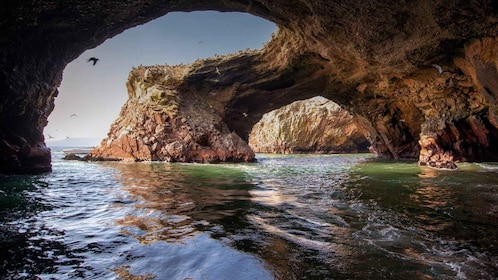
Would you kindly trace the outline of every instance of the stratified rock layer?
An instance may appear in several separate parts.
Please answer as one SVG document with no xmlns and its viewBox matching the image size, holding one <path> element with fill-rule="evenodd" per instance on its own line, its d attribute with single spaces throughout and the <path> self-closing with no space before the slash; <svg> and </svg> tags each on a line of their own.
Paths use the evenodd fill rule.
<svg viewBox="0 0 498 280">
<path fill-rule="evenodd" d="M 50 151 L 44 144 L 43 129 L 52 110 L 64 67 L 86 50 L 127 29 L 173 11 L 209 10 L 246 12 L 272 21 L 278 25 L 279 31 L 262 51 L 202 62 L 188 73 L 175 90 L 183 95 L 192 95 L 207 108 L 212 108 L 230 130 L 246 140 L 251 128 L 265 113 L 296 101 L 320 95 L 337 103 L 357 117 L 376 154 L 382 157 L 401 158 L 419 158 L 420 164 L 438 167 L 454 168 L 456 162 L 466 160 L 498 160 L 498 152 L 495 143 L 498 139 L 497 105 L 498 89 L 497 53 L 498 5 L 496 0 L 451 1 L 447 0 L 382 1 L 374 0 L 331 1 L 327 0 L 306 1 L 280 0 L 240 1 L 208 0 L 204 1 L 122 0 L 85 1 L 81 0 L 54 1 L 42 0 L 6 1 L 0 10 L 0 88 L 2 98 L 0 104 L 0 172 L 37 172 L 50 170 Z"/>
<path fill-rule="evenodd" d="M 345 110 L 335 103 L 322 97 L 316 97 L 302 101 L 297 101 L 284 107 L 278 109 L 265 114 L 261 120 L 253 127 L 249 137 L 249 144 L 253 151 L 263 153 L 346 153 L 367 152 L 369 143 L 357 125 L 353 117 Z"/>
<path fill-rule="evenodd" d="M 122 109 L 119 117 L 112 125 L 107 138 L 102 141 L 101 145 L 93 150 L 86 158 L 90 160 L 160 161 L 177 162 L 231 162 L 254 161 L 254 154 L 248 145 L 236 134 L 230 131 L 219 115 L 193 95 L 183 94 L 177 90 L 178 85 L 189 71 L 189 66 L 172 67 L 166 66 L 137 67 L 131 71 L 127 84 L 129 99 Z"/>
</svg>

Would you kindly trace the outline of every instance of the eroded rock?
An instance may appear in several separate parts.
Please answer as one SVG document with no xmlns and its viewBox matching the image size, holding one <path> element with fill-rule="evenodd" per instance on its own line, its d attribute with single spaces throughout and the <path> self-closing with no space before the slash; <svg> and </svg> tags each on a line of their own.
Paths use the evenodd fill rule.
<svg viewBox="0 0 498 280">
<path fill-rule="evenodd" d="M 6 3 L 0 11 L 2 35 L 0 39 L 0 86 L 2 97 L 0 104 L 0 172 L 37 172 L 50 170 L 50 151 L 44 147 L 43 129 L 52 110 L 64 67 L 87 49 L 95 47 L 126 29 L 146 22 L 172 11 L 210 10 L 247 12 L 271 20 L 279 26 L 279 30 L 262 51 L 200 61 L 178 84 L 172 79 L 170 90 L 176 90 L 182 98 L 189 96 L 188 102 L 198 101 L 207 112 L 211 108 L 221 120 L 208 121 L 224 135 L 231 130 L 246 141 L 252 127 L 265 113 L 296 101 L 320 95 L 341 105 L 357 118 L 376 154 L 381 157 L 402 158 L 437 159 L 433 153 L 441 153 L 439 158 L 453 162 L 461 160 L 498 160 L 497 148 L 491 144 L 497 141 L 497 94 L 496 37 L 498 33 L 498 7 L 495 0 L 473 1 L 389 1 L 361 0 L 345 1 L 215 1 L 121 1 L 115 0 L 93 1 L 68 0 L 63 2 L 25 0 Z M 135 128 L 122 123 L 123 130 L 114 125 L 110 136 L 115 143 L 113 155 L 143 159 L 158 157 L 169 143 L 139 137 L 140 130 L 157 135 L 166 130 L 157 119 L 162 118 L 180 136 L 182 126 L 198 131 L 193 122 L 181 112 L 185 99 L 181 99 L 179 110 L 186 122 L 172 118 L 166 120 L 166 114 L 144 114 L 150 124 Z M 197 143 L 198 134 L 190 135 L 194 141 L 174 139 L 180 143 Z M 150 70 L 143 78 L 155 80 L 155 70 Z M 162 89 L 150 89 L 150 97 L 154 96 Z M 219 158 L 232 155 L 228 148 Z M 194 151 L 194 146 L 185 145 L 186 150 Z"/>
<path fill-rule="evenodd" d="M 345 110 L 338 105 L 322 97 L 316 97 L 303 101 L 298 101 L 286 106 L 268 113 L 254 126 L 249 137 L 249 145 L 255 152 L 266 153 L 346 153 L 367 152 L 369 143 L 357 125 L 353 117 Z"/>
<path fill-rule="evenodd" d="M 254 154 L 248 145 L 236 134 L 231 132 L 216 112 L 195 96 L 181 91 L 178 87 L 186 76 L 193 65 L 171 67 L 166 65 L 164 66 L 137 67 L 131 71 L 127 83 L 129 99 L 122 109 L 119 117 L 112 125 L 106 139 L 85 158 L 89 160 L 151 161 L 186 162 L 200 162 L 205 163 L 254 161 Z"/>
<path fill-rule="evenodd" d="M 432 98 L 430 105 L 423 107 L 425 121 L 422 125 L 420 145 L 421 149 L 419 159 L 420 164 L 441 167 L 456 168 L 455 161 L 473 161 L 494 160 L 498 159 L 498 147 L 490 144 L 498 140 L 498 120 L 496 114 L 498 91 L 498 39 L 494 37 L 487 37 L 480 40 L 471 40 L 465 46 L 465 57 L 455 57 L 454 64 L 458 69 L 453 69 L 454 73 L 443 73 L 441 78 L 436 79 L 434 83 L 425 83 L 437 89 L 431 94 L 440 94 L 440 98 Z M 458 74 L 457 70 L 461 70 L 464 75 Z"/>
</svg>

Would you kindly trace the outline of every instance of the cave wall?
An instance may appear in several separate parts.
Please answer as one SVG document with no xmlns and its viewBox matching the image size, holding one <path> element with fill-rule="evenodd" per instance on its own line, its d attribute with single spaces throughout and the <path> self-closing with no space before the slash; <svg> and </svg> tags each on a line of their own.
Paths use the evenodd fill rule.
<svg viewBox="0 0 498 280">
<path fill-rule="evenodd" d="M 195 93 L 207 104 L 214 107 L 230 129 L 246 140 L 251 127 L 264 113 L 295 101 L 319 94 L 340 104 L 358 116 L 377 154 L 384 157 L 419 157 L 420 163 L 449 168 L 458 160 L 496 160 L 498 156 L 492 144 L 496 140 L 497 118 L 496 100 L 497 94 L 496 37 L 498 33 L 498 4 L 494 1 L 372 1 L 244 1 L 211 0 L 207 1 L 112 0 L 100 1 L 19 1 L 7 0 L 0 10 L 0 88 L 2 98 L 0 104 L 0 171 L 9 173 L 50 171 L 50 151 L 45 145 L 42 132 L 53 106 L 64 67 L 84 51 L 133 26 L 144 23 L 172 11 L 216 10 L 248 12 L 275 22 L 279 27 L 279 31 L 260 54 L 219 61 L 217 65 L 235 74 L 223 79 L 209 79 L 212 73 L 201 67 L 192 72 L 181 86 L 182 91 Z M 214 97 L 202 94 L 213 90 L 224 93 Z M 445 71 L 440 75 L 439 66 Z"/>
</svg>

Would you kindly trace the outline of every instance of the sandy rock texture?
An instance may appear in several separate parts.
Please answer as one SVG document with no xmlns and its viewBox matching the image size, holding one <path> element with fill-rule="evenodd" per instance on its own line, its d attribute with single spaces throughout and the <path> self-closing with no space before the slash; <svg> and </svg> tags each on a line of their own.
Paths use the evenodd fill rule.
<svg viewBox="0 0 498 280">
<path fill-rule="evenodd" d="M 348 153 L 367 152 L 369 143 L 357 125 L 352 115 L 335 103 L 322 97 L 316 97 L 307 100 L 297 101 L 288 105 L 265 114 L 261 120 L 253 127 L 249 137 L 249 145 L 255 152 L 264 153 Z"/>
<path fill-rule="evenodd" d="M 44 143 L 43 130 L 53 109 L 64 67 L 86 50 L 127 29 L 174 11 L 212 10 L 245 12 L 268 19 L 278 25 L 279 30 L 262 50 L 201 61 L 189 71 L 173 91 L 196 99 L 203 108 L 212 108 L 229 130 L 247 140 L 252 127 L 265 113 L 296 101 L 320 95 L 339 104 L 357 118 L 375 153 L 380 157 L 399 158 L 419 158 L 420 164 L 452 168 L 460 161 L 471 160 L 481 161 L 498 160 L 498 152 L 495 144 L 498 139 L 497 107 L 498 89 L 497 59 L 498 5 L 495 0 L 378 1 L 374 0 L 333 1 L 321 0 L 312 1 L 282 0 L 239 1 L 209 0 L 205 1 L 119 0 L 84 1 L 25 0 L 4 2 L 0 11 L 0 90 L 0 171 L 4 173 L 31 173 L 51 170 L 50 151 Z M 156 153 L 144 149 L 141 142 L 133 152 L 145 158 Z M 181 125 L 177 120 L 167 120 L 173 126 Z M 169 151 L 178 151 L 180 145 L 173 145 Z M 134 135 L 128 142 L 133 147 Z"/>
<path fill-rule="evenodd" d="M 177 89 L 179 82 L 188 74 L 190 65 L 173 67 L 166 66 L 137 67 L 130 72 L 127 84 L 129 99 L 123 107 L 119 116 L 111 127 L 107 138 L 85 158 L 89 160 L 154 161 L 181 162 L 200 162 L 200 163 L 253 161 L 255 157 L 250 147 L 235 133 L 230 131 L 219 115 L 212 109 L 193 95 L 181 94 Z"/>
</svg>

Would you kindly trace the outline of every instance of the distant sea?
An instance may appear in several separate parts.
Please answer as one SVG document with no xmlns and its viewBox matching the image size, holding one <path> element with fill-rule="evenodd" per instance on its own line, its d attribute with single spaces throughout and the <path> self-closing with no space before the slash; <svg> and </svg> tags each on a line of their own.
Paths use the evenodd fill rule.
<svg viewBox="0 0 498 280">
<path fill-rule="evenodd" d="M 77 138 L 72 138 L 60 139 L 50 140 L 52 139 L 46 140 L 46 142 L 47 146 L 52 148 L 57 147 L 92 147 L 97 146 L 100 144 L 101 138 L 79 137 Z"/>
</svg>

